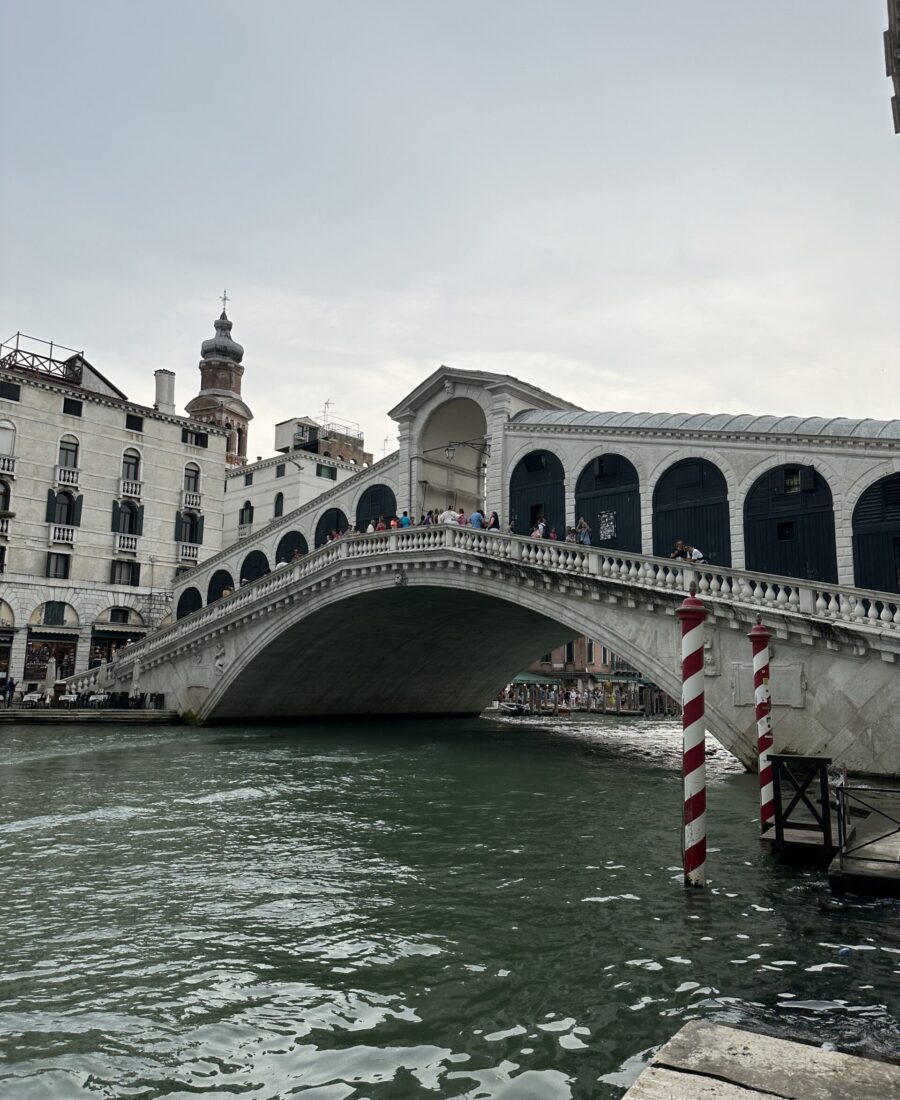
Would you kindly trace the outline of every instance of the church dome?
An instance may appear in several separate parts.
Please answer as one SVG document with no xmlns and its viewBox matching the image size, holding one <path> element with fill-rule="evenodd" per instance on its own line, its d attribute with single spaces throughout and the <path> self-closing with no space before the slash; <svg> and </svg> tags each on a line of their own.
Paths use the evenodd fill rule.
<svg viewBox="0 0 900 1100">
<path fill-rule="evenodd" d="M 212 359 L 227 360 L 239 364 L 243 358 L 244 348 L 231 338 L 232 322 L 228 319 L 224 309 L 221 315 L 214 323 L 216 332 L 213 338 L 203 341 L 201 348 L 201 359 Z"/>
</svg>

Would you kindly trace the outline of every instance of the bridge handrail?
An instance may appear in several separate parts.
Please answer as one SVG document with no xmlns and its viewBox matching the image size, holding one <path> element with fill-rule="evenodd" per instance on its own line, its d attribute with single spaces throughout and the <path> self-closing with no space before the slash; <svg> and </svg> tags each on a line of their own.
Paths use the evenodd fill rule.
<svg viewBox="0 0 900 1100">
<path fill-rule="evenodd" d="M 369 480 L 373 474 L 382 474 L 390 466 L 399 462 L 399 449 L 368 467 L 363 468 L 351 478 L 338 483 L 310 500 L 282 516 L 272 520 L 249 536 L 234 543 L 199 562 L 177 577 L 175 585 L 176 590 L 189 583 L 194 573 L 220 562 L 236 552 L 245 554 L 259 541 L 267 537 L 279 528 L 291 525 L 311 512 L 315 512 L 331 499 L 341 495 L 352 485 L 356 487 Z"/>
<path fill-rule="evenodd" d="M 186 635 L 317 574 L 335 563 L 391 553 L 419 553 L 437 548 L 471 553 L 480 560 L 487 558 L 569 576 L 582 576 L 624 583 L 639 589 L 667 592 L 687 592 L 694 583 L 701 598 L 755 607 L 784 615 L 792 614 L 834 624 L 843 623 L 853 628 L 900 633 L 900 594 L 885 593 L 769 575 L 699 563 L 687 564 L 683 561 L 449 525 L 424 526 L 338 539 L 292 563 L 281 566 L 257 580 L 128 646 L 113 662 L 123 670 Z M 66 682 L 82 690 L 99 682 L 106 665 L 69 677 Z"/>
</svg>

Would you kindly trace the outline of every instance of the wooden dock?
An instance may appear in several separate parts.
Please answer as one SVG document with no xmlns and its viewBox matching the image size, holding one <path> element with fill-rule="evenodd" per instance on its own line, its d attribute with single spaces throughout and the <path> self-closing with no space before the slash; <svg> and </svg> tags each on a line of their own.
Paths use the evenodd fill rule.
<svg viewBox="0 0 900 1100">
<path fill-rule="evenodd" d="M 771 1037 L 695 1019 L 682 1028 L 660 1051 L 626 1094 L 625 1100 L 764 1100 L 888 1100 L 900 1096 L 900 1065 L 821 1049 L 820 1047 Z"/>
<path fill-rule="evenodd" d="M 838 789 L 839 804 L 840 846 L 828 869 L 829 884 L 835 891 L 894 897 L 900 896 L 900 791 L 885 787 L 873 788 L 847 785 Z"/>
</svg>

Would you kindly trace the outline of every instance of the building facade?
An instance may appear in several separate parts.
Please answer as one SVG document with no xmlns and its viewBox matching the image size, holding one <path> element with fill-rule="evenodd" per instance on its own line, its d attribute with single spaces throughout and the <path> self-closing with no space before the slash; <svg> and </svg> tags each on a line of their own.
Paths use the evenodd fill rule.
<svg viewBox="0 0 900 1100">
<path fill-rule="evenodd" d="M 169 619 L 175 575 L 221 548 L 227 431 L 175 414 L 172 371 L 157 371 L 155 406 L 136 404 L 78 354 L 18 338 L 0 348 L 0 683 L 10 677 L 23 684 L 43 682 L 53 668 L 60 677 L 106 659 L 115 648 Z"/>
</svg>

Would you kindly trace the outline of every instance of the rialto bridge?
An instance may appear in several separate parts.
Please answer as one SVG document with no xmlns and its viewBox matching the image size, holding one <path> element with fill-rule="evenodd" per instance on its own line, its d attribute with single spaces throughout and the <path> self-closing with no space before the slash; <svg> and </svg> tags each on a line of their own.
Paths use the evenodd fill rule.
<svg viewBox="0 0 900 1100">
<path fill-rule="evenodd" d="M 710 730 L 749 766 L 755 757 L 747 632 L 759 612 L 776 636 L 772 674 L 778 749 L 825 753 L 861 772 L 900 774 L 900 661 L 900 422 L 741 415 L 590 413 L 508 376 L 440 368 L 390 412 L 399 427 L 399 450 L 323 495 L 233 544 L 176 580 L 176 622 L 125 650 L 116 662 L 86 674 L 92 681 L 162 693 L 171 705 L 203 721 L 251 717 L 478 712 L 511 676 L 540 654 L 581 633 L 600 638 L 671 694 L 678 695 L 676 607 L 692 579 L 712 611 L 707 659 Z M 561 535 L 582 515 L 592 528 L 592 548 L 445 527 L 341 539 L 321 546 L 329 532 L 406 510 L 413 516 L 450 506 L 470 512 L 477 503 L 525 536 L 539 514 Z M 695 574 L 666 557 L 677 537 L 702 549 L 708 561 Z"/>
</svg>

